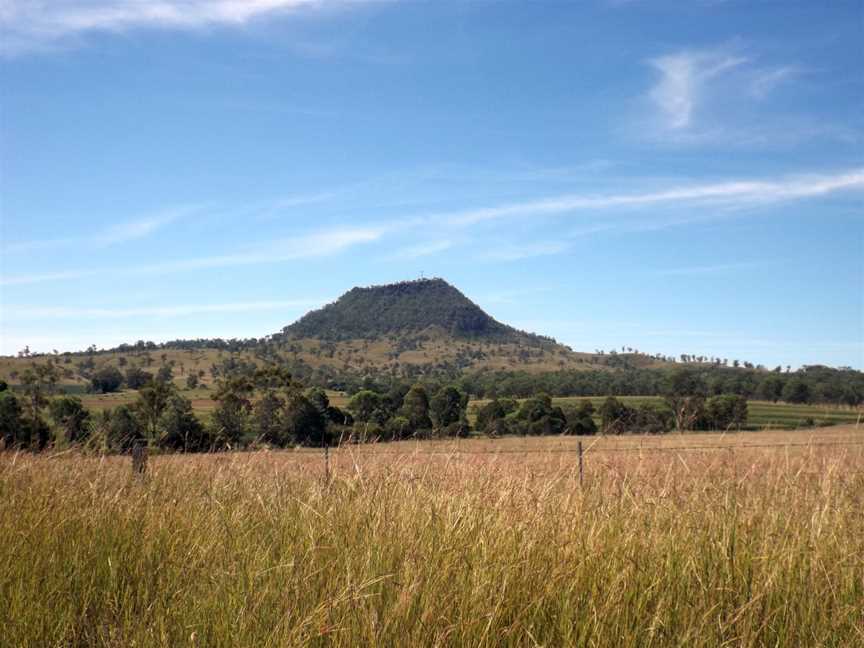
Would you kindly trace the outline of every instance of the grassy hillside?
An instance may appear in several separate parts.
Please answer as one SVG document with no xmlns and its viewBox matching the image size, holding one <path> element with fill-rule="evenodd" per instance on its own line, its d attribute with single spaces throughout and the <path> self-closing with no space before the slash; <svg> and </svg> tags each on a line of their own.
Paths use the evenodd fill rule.
<svg viewBox="0 0 864 648">
<path fill-rule="evenodd" d="M 531 346 L 517 342 L 463 339 L 455 340 L 434 327 L 418 333 L 385 336 L 374 340 L 350 339 L 335 341 L 312 339 L 296 339 L 281 341 L 273 347 L 233 352 L 214 348 L 186 349 L 164 348 L 147 351 L 116 351 L 92 353 L 74 353 L 26 358 L 0 357 L 0 379 L 15 385 L 20 374 L 34 362 L 55 362 L 65 374 L 60 382 L 73 392 L 76 385 L 82 390 L 89 381 L 82 375 L 104 366 L 115 366 L 124 372 L 130 365 L 153 373 L 163 366 L 171 366 L 178 385 L 183 385 L 190 372 L 199 375 L 203 384 L 212 384 L 215 378 L 210 368 L 229 362 L 263 364 L 273 362 L 291 367 L 300 376 L 314 372 L 336 376 L 346 373 L 362 374 L 372 372 L 395 376 L 404 375 L 415 376 L 485 370 L 541 373 L 567 369 L 577 370 L 607 368 L 608 357 L 573 352 L 560 345 Z M 660 366 L 664 364 L 643 356 L 625 356 L 630 357 L 633 364 Z M 93 367 L 82 370 L 83 364 Z"/>
</svg>

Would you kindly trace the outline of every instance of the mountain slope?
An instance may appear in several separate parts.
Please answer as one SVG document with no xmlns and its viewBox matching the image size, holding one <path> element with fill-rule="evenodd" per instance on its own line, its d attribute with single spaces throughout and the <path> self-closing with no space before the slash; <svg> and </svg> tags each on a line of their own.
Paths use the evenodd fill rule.
<svg viewBox="0 0 864 648">
<path fill-rule="evenodd" d="M 371 340 L 393 335 L 402 336 L 432 329 L 456 339 L 519 343 L 535 346 L 553 344 L 552 340 L 518 331 L 495 320 L 453 286 L 441 279 L 424 279 L 386 285 L 352 289 L 333 303 L 309 313 L 293 324 L 282 329 L 282 337 L 296 339 L 311 338 L 330 341 L 357 339 Z"/>
</svg>

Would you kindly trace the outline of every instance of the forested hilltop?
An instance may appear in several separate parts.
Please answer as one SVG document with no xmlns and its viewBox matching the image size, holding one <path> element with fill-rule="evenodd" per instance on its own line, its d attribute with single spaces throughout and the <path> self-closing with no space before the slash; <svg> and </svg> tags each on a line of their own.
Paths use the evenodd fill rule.
<svg viewBox="0 0 864 648">
<path fill-rule="evenodd" d="M 356 339 L 375 339 L 396 334 L 401 335 L 421 332 L 433 328 L 458 339 L 467 339 L 517 343 L 537 346 L 554 344 L 554 340 L 516 330 L 495 320 L 453 286 L 440 278 L 409 281 L 386 285 L 354 288 L 329 305 L 309 313 L 274 337 L 275 342 L 281 339 L 314 338 L 333 341 Z"/>
</svg>

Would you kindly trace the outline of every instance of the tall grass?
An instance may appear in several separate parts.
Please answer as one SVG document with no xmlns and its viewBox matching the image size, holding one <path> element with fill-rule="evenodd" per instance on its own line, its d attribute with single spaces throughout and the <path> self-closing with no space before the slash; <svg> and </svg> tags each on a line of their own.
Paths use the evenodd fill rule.
<svg viewBox="0 0 864 648">
<path fill-rule="evenodd" d="M 42 457 L 8 454 L 0 458 L 0 646 L 538 646 L 855 646 L 864 644 L 864 457 L 861 446 L 640 455 L 622 452 L 589 459 L 585 487 L 580 489 L 573 457 L 389 454 L 339 452 L 333 461 L 330 482 L 324 481 L 320 455 L 287 452 L 152 458 L 147 479 L 132 478 L 128 458 Z"/>
</svg>

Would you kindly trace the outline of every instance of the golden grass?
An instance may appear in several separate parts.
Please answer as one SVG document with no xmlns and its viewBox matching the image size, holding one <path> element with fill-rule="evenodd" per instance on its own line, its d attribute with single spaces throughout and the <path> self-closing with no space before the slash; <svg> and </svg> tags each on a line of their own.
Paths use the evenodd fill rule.
<svg viewBox="0 0 864 648">
<path fill-rule="evenodd" d="M 147 478 L 132 478 L 128 457 L 38 456 L 6 453 L 0 461 L 0 646 L 17 646 L 858 646 L 864 642 L 864 450 L 861 432 L 850 426 L 823 432 L 679 436 L 586 441 L 584 486 L 580 486 L 572 439 L 515 439 L 358 446 L 331 451 L 330 480 L 326 480 L 322 451 L 293 451 L 151 457 Z M 684 445 L 712 446 L 720 449 L 675 449 Z"/>
</svg>

